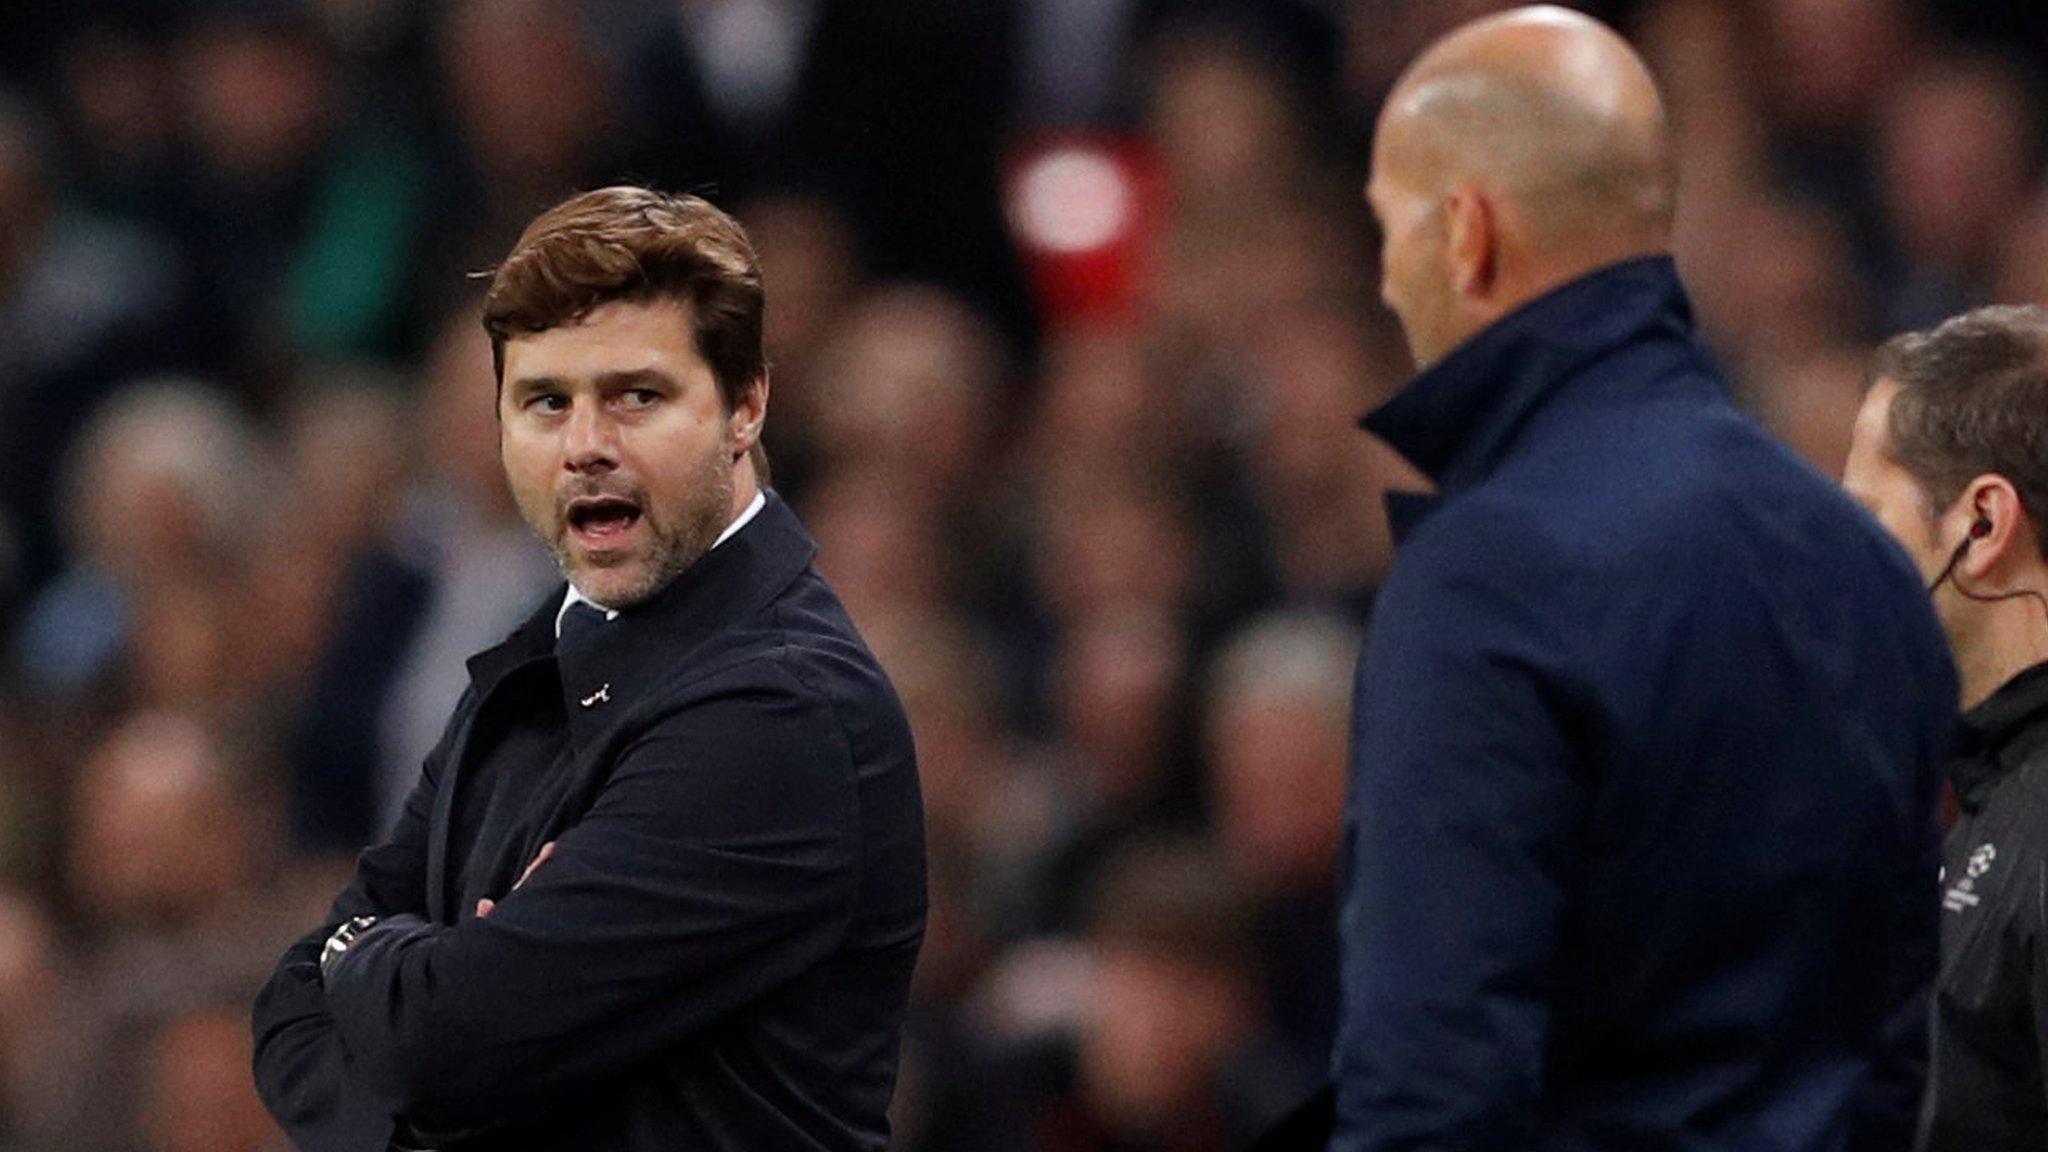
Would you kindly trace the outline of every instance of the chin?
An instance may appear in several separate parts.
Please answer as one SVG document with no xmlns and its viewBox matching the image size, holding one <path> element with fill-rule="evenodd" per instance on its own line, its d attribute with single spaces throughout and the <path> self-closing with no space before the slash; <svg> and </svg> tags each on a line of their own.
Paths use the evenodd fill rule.
<svg viewBox="0 0 2048 1152">
<path fill-rule="evenodd" d="M 585 596 L 609 609 L 625 609 L 639 604 L 658 592 L 662 583 L 652 565 L 643 561 L 629 566 L 609 568 L 585 568 L 572 576 L 572 580 Z"/>
</svg>

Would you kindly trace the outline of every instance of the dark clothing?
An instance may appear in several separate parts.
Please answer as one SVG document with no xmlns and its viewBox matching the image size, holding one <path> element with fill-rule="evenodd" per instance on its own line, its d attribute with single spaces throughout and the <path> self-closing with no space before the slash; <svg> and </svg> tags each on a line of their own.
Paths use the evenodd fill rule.
<svg viewBox="0 0 2048 1152">
<path fill-rule="evenodd" d="M 2048 1035 L 2048 848 L 2048 663 L 2025 671 L 1965 715 L 1951 773 L 1962 816 L 1946 840 L 1942 877 L 1941 968 L 1934 995 L 1933 1042 L 1922 1145 L 1929 1152 L 2035 1152 L 2048 1147 L 2048 1085 L 2044 1085 L 2043 1037 Z"/>
<path fill-rule="evenodd" d="M 1390 499 L 1399 548 L 1360 664 L 1348 813 L 1336 1149 L 1810 1150 L 1907 1146 L 1923 1079 L 1925 992 L 1935 966 L 1936 793 L 1957 691 L 1945 641 L 1905 554 L 1840 492 L 1734 411 L 1692 331 L 1689 305 L 1668 258 L 1621 263 L 1555 290 L 1478 335 L 1365 421 L 1437 481 L 1440 497 Z"/>
<path fill-rule="evenodd" d="M 922 821 L 909 728 L 892 689 L 832 593 L 809 564 L 815 548 L 783 501 L 773 495 L 757 519 L 590 642 L 555 650 L 556 594 L 508 642 L 471 660 L 472 683 L 389 841 L 367 851 L 328 923 L 287 952 L 256 1008 L 258 1088 L 293 1140 L 312 1152 L 379 1152 L 391 1138 L 395 1114 L 422 1132 L 474 1132 L 461 1149 L 883 1149 L 902 1020 L 925 911 Z M 331 928 L 354 915 L 380 916 L 333 966 L 323 987 L 316 957 Z M 513 893 L 515 880 L 546 842 L 555 854 Z M 474 914 L 481 898 L 498 901 L 487 919 Z"/>
</svg>

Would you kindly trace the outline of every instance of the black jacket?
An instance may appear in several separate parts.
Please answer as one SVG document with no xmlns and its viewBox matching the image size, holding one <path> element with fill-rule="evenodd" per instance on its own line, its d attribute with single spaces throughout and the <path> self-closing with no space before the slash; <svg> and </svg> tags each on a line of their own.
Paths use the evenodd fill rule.
<svg viewBox="0 0 2048 1152">
<path fill-rule="evenodd" d="M 400 1116 L 408 1132 L 470 1133 L 462 1149 L 884 1149 L 902 1017 L 925 914 L 922 820 L 910 734 L 896 695 L 834 595 L 810 566 L 815 547 L 785 504 L 773 495 L 757 518 L 647 603 L 625 611 L 592 642 L 555 654 L 556 593 L 504 644 L 471 659 L 471 684 L 389 841 L 367 851 L 326 923 L 288 950 L 256 1005 L 256 1076 L 262 1096 L 295 1142 L 310 1152 L 382 1152 Z M 323 988 L 317 953 L 334 926 L 357 914 L 380 917 L 330 970 Z M 512 883 L 544 842 L 556 852 L 516 893 Z M 487 919 L 474 915 L 480 897 L 499 902 Z"/>
<path fill-rule="evenodd" d="M 1921 1145 L 1930 1152 L 2035 1152 L 2048 1147 L 2048 1086 L 2044 1086 L 2042 1041 L 2048 1034 L 2048 830 L 2048 663 L 2023 672 L 1965 715 L 1951 776 L 1963 814 L 1946 839 L 1942 880 L 1942 966 L 1935 993 L 1932 1058 Z"/>
</svg>

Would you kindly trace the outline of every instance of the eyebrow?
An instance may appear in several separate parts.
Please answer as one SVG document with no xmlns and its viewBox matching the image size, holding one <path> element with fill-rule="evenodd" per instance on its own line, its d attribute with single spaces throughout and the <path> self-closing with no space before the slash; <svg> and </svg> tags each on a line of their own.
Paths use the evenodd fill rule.
<svg viewBox="0 0 2048 1152">
<path fill-rule="evenodd" d="M 596 384 L 600 391 L 614 391 L 641 385 L 660 385 L 674 388 L 676 380 L 667 373 L 655 368 L 641 368 L 601 373 L 596 379 Z"/>
<path fill-rule="evenodd" d="M 603 372 L 595 378 L 595 387 L 602 392 L 614 392 L 638 386 L 657 385 L 673 388 L 677 383 L 669 374 L 653 367 Z M 523 398 L 547 391 L 566 391 L 571 389 L 570 383 L 559 376 L 534 376 L 515 379 L 507 385 L 507 393 L 517 398 Z"/>
</svg>

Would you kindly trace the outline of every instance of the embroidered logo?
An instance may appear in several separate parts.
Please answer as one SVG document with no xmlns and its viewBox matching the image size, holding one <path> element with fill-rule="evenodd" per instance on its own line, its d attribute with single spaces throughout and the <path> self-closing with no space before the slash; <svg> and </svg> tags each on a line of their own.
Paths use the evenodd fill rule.
<svg viewBox="0 0 2048 1152">
<path fill-rule="evenodd" d="M 587 709 L 595 707 L 600 704 L 609 702 L 609 684 L 605 683 L 596 692 L 584 698 L 580 702 L 582 707 Z"/>
<path fill-rule="evenodd" d="M 1953 912 L 1962 912 L 1979 904 L 1982 895 L 1975 891 L 1977 881 L 1989 872 L 1998 855 L 1995 846 L 1987 841 L 1972 851 L 1965 864 L 1965 876 L 1944 893 L 1943 905 L 1946 910 Z"/>
</svg>

